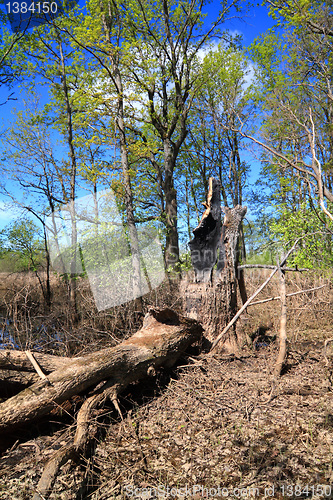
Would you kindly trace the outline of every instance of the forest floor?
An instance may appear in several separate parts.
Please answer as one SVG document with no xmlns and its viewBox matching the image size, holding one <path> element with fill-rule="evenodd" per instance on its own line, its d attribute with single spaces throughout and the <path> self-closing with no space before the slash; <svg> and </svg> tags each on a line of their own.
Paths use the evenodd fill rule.
<svg viewBox="0 0 333 500">
<path fill-rule="evenodd" d="M 73 500 L 85 499 L 98 500 L 126 499 L 185 498 L 276 498 L 333 498 L 333 390 L 332 363 L 327 366 L 323 354 L 324 339 L 332 337 L 331 320 L 331 292 L 321 304 L 311 301 L 312 312 L 307 308 L 307 322 L 294 313 L 303 306 L 298 300 L 288 329 L 289 347 L 287 364 L 270 400 L 277 349 L 275 336 L 278 332 L 279 302 L 266 306 L 256 306 L 249 311 L 251 330 L 257 329 L 252 347 L 245 347 L 237 357 L 220 354 L 184 357 L 171 372 L 161 372 L 150 386 L 143 383 L 132 386 L 119 398 L 124 420 L 120 421 L 113 409 L 107 406 L 96 414 L 96 424 L 101 429 L 91 457 L 78 464 L 63 466 L 50 499 Z M 26 432 L 13 437 L 9 447 L 0 458 L 0 500 L 26 500 L 31 499 L 46 460 L 73 435 L 75 418 L 68 414 L 65 421 L 55 418 L 53 423 L 45 422 L 31 429 L 28 438 Z M 261 320 L 274 318 L 267 331 L 256 324 L 259 308 Z M 328 359 L 333 359 L 333 348 L 328 353 Z"/>
</svg>

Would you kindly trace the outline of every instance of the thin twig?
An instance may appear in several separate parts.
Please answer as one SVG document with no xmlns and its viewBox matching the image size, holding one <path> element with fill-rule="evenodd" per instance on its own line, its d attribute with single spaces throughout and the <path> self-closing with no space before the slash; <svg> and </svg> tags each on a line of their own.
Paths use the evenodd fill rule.
<svg viewBox="0 0 333 500">
<path fill-rule="evenodd" d="M 332 342 L 333 342 L 333 338 L 328 338 L 330 339 L 326 339 L 324 345 L 324 349 L 323 354 L 325 361 L 327 367 L 329 365 L 329 361 L 326 354 L 327 349 L 327 345 Z"/>
<path fill-rule="evenodd" d="M 37 373 L 42 379 L 46 379 L 47 378 L 45 374 L 43 372 L 40 366 L 37 361 L 33 355 L 31 351 L 27 350 L 26 349 L 25 353 L 30 362 L 31 362 Z"/>
<path fill-rule="evenodd" d="M 245 264 L 237 267 L 237 269 L 249 269 L 251 268 L 274 269 L 277 267 L 273 265 L 255 264 Z M 287 267 L 282 267 L 281 269 L 284 271 L 290 271 L 299 272 L 308 271 L 311 269 L 307 268 L 300 268 L 300 269 L 296 266 L 295 268 Z"/>
<path fill-rule="evenodd" d="M 313 291 L 318 290 L 328 285 L 326 284 L 324 284 L 319 287 L 311 288 L 312 289 L 303 290 L 291 293 L 286 295 L 286 297 L 289 297 L 304 293 L 305 293 Z M 267 302 L 281 299 L 281 296 L 275 296 L 277 297 L 272 297 L 258 301 L 253 302 L 249 305 L 251 306 L 260 304 L 265 303 Z"/>
</svg>

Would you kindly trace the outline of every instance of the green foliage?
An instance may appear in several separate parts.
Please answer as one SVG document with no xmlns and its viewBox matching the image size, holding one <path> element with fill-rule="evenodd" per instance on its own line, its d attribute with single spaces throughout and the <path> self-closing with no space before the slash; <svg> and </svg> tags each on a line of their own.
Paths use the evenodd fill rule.
<svg viewBox="0 0 333 500">
<path fill-rule="evenodd" d="M 304 0 L 268 2 L 277 26 L 255 42 L 249 53 L 255 64 L 250 63 L 237 41 L 208 47 L 204 29 L 206 2 L 148 0 L 117 2 L 90 0 L 84 9 L 76 8 L 53 24 L 43 25 L 26 36 L 10 55 L 10 67 L 23 77 L 25 87 L 33 93 L 41 83 L 48 86 L 49 101 L 32 112 L 18 113 L 15 125 L 6 137 L 7 174 L 11 169 L 13 178 L 33 197 L 41 218 L 78 195 L 78 187 L 93 193 L 106 184 L 114 189 L 122 220 L 126 219 L 126 191 L 121 169 L 120 142 L 125 139 L 129 180 L 132 187 L 136 221 L 159 220 L 163 225 L 166 240 L 172 224 L 179 224 L 187 240 L 202 212 L 201 203 L 205 198 L 209 175 L 220 177 L 224 204 L 233 205 L 246 202 L 249 167 L 243 158 L 247 140 L 236 130 L 241 122 L 243 133 L 250 133 L 260 112 L 262 120 L 261 137 L 284 155 L 284 160 L 271 154 L 263 154 L 260 193 L 256 200 L 258 212 L 255 234 L 247 231 L 249 257 L 271 261 L 275 254 L 300 235 L 322 230 L 328 222 L 319 209 L 311 177 L 295 172 L 290 163 L 307 164 L 311 152 L 304 126 L 309 126 L 308 107 L 312 106 L 315 125 L 318 157 L 322 165 L 324 183 L 332 186 L 332 114 L 326 83 L 332 84 L 333 64 L 330 39 L 318 29 L 329 26 L 323 16 L 326 2 Z M 320 266 L 330 265 L 330 239 L 315 236 L 305 240 L 297 261 L 298 265 Z M 232 4 L 223 3 L 224 14 L 216 14 L 217 34 L 221 29 Z M 124 110 L 124 139 L 117 126 L 120 102 Z M 94 260 L 94 243 L 102 245 L 101 238 L 91 235 L 89 243 Z M 25 256 L 23 267 L 29 266 L 28 250 L 19 249 L 17 255 Z M 166 209 L 168 205 L 178 207 L 173 220 Z M 2 51 L 14 40 L 6 33 Z M 55 152 L 51 146 L 51 136 L 60 140 Z M 252 68 L 256 68 L 258 86 L 253 85 Z M 180 266 L 188 268 L 188 258 L 182 257 Z M 203 58 L 199 57 L 203 48 L 207 55 Z M 17 251 L 6 247 L 12 256 Z M 264 216 L 259 214 L 268 205 Z M 310 30 L 313 23 L 319 28 Z M 323 221 L 317 217 L 314 206 Z"/>
<path fill-rule="evenodd" d="M 209 176 L 214 176 L 220 179 L 222 187 L 223 205 L 236 205 L 244 202 L 244 191 L 249 168 L 243 158 L 244 150 L 244 141 L 239 133 L 233 130 L 242 119 L 246 130 L 250 125 L 249 115 L 254 94 L 254 88 L 251 82 L 250 65 L 243 51 L 233 45 L 227 49 L 222 43 L 217 46 L 212 45 L 202 61 L 198 60 L 196 68 L 197 72 L 198 90 L 195 95 L 192 108 L 189 117 L 188 127 L 189 131 L 185 147 L 181 154 L 183 159 L 182 179 L 186 180 L 186 201 L 192 212 L 196 212 L 196 220 L 201 214 L 200 205 L 207 193 Z"/>
<path fill-rule="evenodd" d="M 10 272 L 19 271 L 36 271 L 42 264 L 44 259 L 43 248 L 43 242 L 40 234 L 40 230 L 32 221 L 27 219 L 23 220 L 22 219 L 14 222 L 9 225 L 0 233 L 1 243 L 1 267 L 2 271 Z"/>
<path fill-rule="evenodd" d="M 271 222 L 270 227 L 271 233 L 273 238 L 279 241 L 284 249 L 290 248 L 297 238 L 301 238 L 298 245 L 298 249 L 288 261 L 292 265 L 296 265 L 303 267 L 318 269 L 323 269 L 332 267 L 333 263 L 333 241 L 332 237 L 333 225 L 330 221 L 326 219 L 320 220 L 314 210 L 304 202 L 301 205 L 298 210 L 292 211 L 281 205 L 277 211 L 277 217 Z M 323 230 L 323 220 L 324 221 L 331 232 Z"/>
<path fill-rule="evenodd" d="M 188 272 L 192 267 L 191 259 L 191 255 L 189 251 L 181 252 L 179 262 L 175 265 L 177 266 L 170 266 L 167 270 L 168 273 L 171 278 L 176 278 L 180 276 L 184 276 L 184 273 Z"/>
<path fill-rule="evenodd" d="M 327 229 L 332 230 L 332 223 L 324 213 L 320 205 L 318 186 L 319 178 L 324 183 L 328 212 L 332 209 L 333 194 L 332 189 L 333 173 L 331 162 L 333 147 L 332 125 L 333 113 L 330 96 L 333 80 L 332 12 L 329 2 L 321 1 L 310 2 L 306 0 L 286 1 L 275 0 L 268 2 L 270 14 L 276 22 L 275 26 L 255 41 L 250 48 L 250 53 L 255 65 L 259 91 L 256 100 L 258 112 L 262 115 L 259 140 L 267 146 L 261 155 L 262 165 L 260 179 L 254 199 L 258 214 L 258 226 L 279 252 L 291 246 L 298 237 L 303 237 L 298 254 L 293 257 L 293 262 L 303 266 L 322 268 L 332 266 L 332 238 Z M 315 171 L 318 165 L 322 167 L 322 176 Z M 265 214 L 265 221 L 259 216 L 260 212 Z"/>
<path fill-rule="evenodd" d="M 264 215 L 262 214 L 257 216 L 257 218 L 251 221 L 245 220 L 243 226 L 244 236 L 246 247 L 246 264 L 275 264 L 276 262 L 277 243 L 272 236 L 269 226 L 269 219 Z"/>
</svg>

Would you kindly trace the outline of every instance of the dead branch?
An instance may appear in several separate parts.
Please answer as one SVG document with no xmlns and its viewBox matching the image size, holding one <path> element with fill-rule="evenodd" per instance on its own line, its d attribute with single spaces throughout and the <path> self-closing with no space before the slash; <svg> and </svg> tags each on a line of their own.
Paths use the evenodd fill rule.
<svg viewBox="0 0 333 500">
<path fill-rule="evenodd" d="M 85 454 L 88 441 L 92 441 L 96 434 L 97 430 L 96 424 L 92 418 L 92 411 L 109 398 L 111 401 L 117 392 L 117 388 L 113 386 L 104 389 L 99 393 L 92 396 L 85 401 L 79 411 L 77 418 L 77 426 L 75 436 L 73 442 L 68 443 L 55 453 L 47 462 L 41 477 L 38 483 L 36 492 L 32 500 L 44 500 L 48 498 L 52 491 L 53 486 L 55 482 L 60 469 L 68 460 L 73 459 L 81 454 Z"/>
<path fill-rule="evenodd" d="M 25 353 L 27 357 L 28 358 L 35 369 L 37 373 L 42 379 L 46 379 L 46 376 L 39 365 L 31 351 L 27 350 L 26 349 Z"/>
<path fill-rule="evenodd" d="M 22 390 L 22 386 L 28 386 L 40 380 L 40 377 L 35 373 L 31 372 L 8 370 L 0 370 L 0 375 L 1 393 L 5 393 L 6 389 L 12 386 L 17 384 Z"/>
<path fill-rule="evenodd" d="M 316 177 L 318 188 L 319 199 L 320 205 L 323 211 L 332 222 L 333 220 L 333 215 L 326 207 L 324 201 L 324 196 L 325 196 L 323 183 L 322 178 L 322 169 L 321 164 L 317 157 L 316 152 L 316 143 L 315 128 L 312 116 L 312 111 L 309 107 L 309 116 L 311 124 L 311 133 L 308 129 L 308 136 L 313 160 L 312 165 L 313 170 L 316 172 Z"/>
<path fill-rule="evenodd" d="M 247 307 L 252 301 L 265 287 L 273 277 L 278 270 L 278 266 L 276 266 L 268 278 L 247 301 L 228 324 L 218 336 L 213 343 L 211 347 L 211 351 L 216 348 L 218 344 L 228 331 L 236 322 L 241 315 L 246 309 Z M 298 243 L 301 238 L 298 238 L 295 242 L 291 249 L 290 249 L 282 260 L 279 266 L 283 266 L 288 258 L 295 249 Z"/>
<path fill-rule="evenodd" d="M 273 265 L 255 264 L 245 264 L 237 267 L 237 269 L 248 269 L 253 268 L 270 269 L 274 269 L 277 267 Z M 288 271 L 301 272 L 308 271 L 311 269 L 307 268 L 299 268 L 296 266 L 295 268 L 285 267 L 280 268 L 284 271 Z"/>
<path fill-rule="evenodd" d="M 327 345 L 332 342 L 333 342 L 333 338 L 330 338 L 325 340 L 323 354 L 325 361 L 326 366 L 328 366 L 330 364 L 328 359 L 327 356 Z"/>
<path fill-rule="evenodd" d="M 289 297 L 297 295 L 304 293 L 308 293 L 309 292 L 318 290 L 328 285 L 326 284 L 325 284 L 318 287 L 312 288 L 306 290 L 302 290 L 288 294 L 286 294 L 286 297 Z M 265 303 L 276 300 L 280 300 L 281 298 L 281 296 L 275 296 L 277 297 L 272 297 L 258 301 L 252 302 L 253 303 L 249 304 L 249 308 L 251 306 L 260 304 Z M 282 271 L 284 270 L 283 268 Z"/>
<path fill-rule="evenodd" d="M 285 276 L 285 272 L 281 268 L 279 262 L 277 266 L 279 271 L 280 285 L 281 306 L 280 329 L 280 335 L 279 352 L 275 367 L 274 374 L 276 378 L 280 377 L 283 365 L 285 361 L 286 357 L 287 336 L 286 332 L 287 316 L 286 293 Z"/>
<path fill-rule="evenodd" d="M 237 115 L 241 125 L 240 129 L 234 128 L 232 130 L 238 133 L 243 137 L 249 139 L 270 153 L 275 157 L 279 158 L 288 165 L 302 174 L 306 180 L 310 176 L 315 182 L 320 190 L 322 187 L 322 196 L 326 198 L 329 202 L 333 202 L 333 192 L 323 183 L 320 175 L 321 173 L 317 167 L 316 156 L 312 157 L 312 162 L 307 164 L 306 162 L 294 160 L 289 157 L 268 144 L 261 141 L 254 137 L 242 131 L 243 125 L 241 118 Z M 314 141 L 313 140 L 313 134 L 304 123 L 299 124 L 304 128 L 310 139 L 310 146 L 313 152 Z M 328 213 L 326 213 L 332 221 L 332 214 Z M 327 210 L 323 203 L 321 208 Z"/>
<path fill-rule="evenodd" d="M 0 370 L 12 370 L 33 372 L 36 370 L 24 351 L 8 350 L 1 351 L 0 349 Z M 72 361 L 70 358 L 57 356 L 34 352 L 33 355 L 38 364 L 45 373 L 49 373 L 58 369 L 65 368 Z"/>
</svg>

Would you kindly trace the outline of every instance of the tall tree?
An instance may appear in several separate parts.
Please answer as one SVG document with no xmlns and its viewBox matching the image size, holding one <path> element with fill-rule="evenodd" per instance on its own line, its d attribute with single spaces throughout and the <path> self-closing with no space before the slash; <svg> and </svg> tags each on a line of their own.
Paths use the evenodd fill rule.
<svg viewBox="0 0 333 500">
<path fill-rule="evenodd" d="M 281 171 L 294 169 L 294 178 L 304 186 L 300 190 L 307 195 L 308 199 L 324 213 L 327 219 L 333 220 L 332 206 L 333 200 L 333 177 L 332 162 L 333 144 L 332 133 L 333 105 L 333 59 L 332 55 L 333 41 L 331 28 L 333 16 L 330 2 L 320 1 L 297 0 L 284 2 L 276 1 L 268 2 L 270 14 L 277 21 L 275 29 L 258 39 L 252 46 L 251 52 L 257 66 L 257 74 L 262 86 L 260 103 L 263 119 L 263 125 L 260 136 L 251 137 L 266 150 L 266 161 L 279 166 Z"/>
<path fill-rule="evenodd" d="M 178 215 L 177 196 L 174 177 L 178 155 L 186 137 L 188 114 L 192 104 L 194 94 L 203 82 L 199 82 L 195 70 L 198 53 L 212 37 L 221 35 L 219 29 L 231 13 L 239 11 L 239 2 L 224 0 L 215 22 L 206 30 L 203 25 L 205 2 L 196 0 L 177 2 L 173 0 L 161 0 L 157 2 L 137 0 L 131 3 L 99 2 L 92 0 L 88 7 L 90 14 L 80 28 L 75 31 L 74 39 L 88 50 L 103 67 L 117 90 L 119 96 L 137 104 L 131 107 L 132 119 L 124 122 L 124 126 L 133 131 L 141 142 L 155 180 L 159 185 L 158 189 L 163 193 L 163 210 L 162 219 L 166 228 L 165 260 L 167 267 L 176 263 L 179 258 L 179 249 L 177 219 Z M 109 48 L 106 36 L 112 19 L 113 35 L 117 37 Z M 100 28 L 96 16 L 100 11 L 104 25 L 99 20 Z M 120 73 L 123 81 L 121 90 L 118 83 Z M 155 140 L 151 140 L 151 135 L 155 136 Z M 114 64 L 117 59 L 117 70 Z M 143 127 L 148 127 L 148 133 Z"/>
<path fill-rule="evenodd" d="M 190 115 L 189 132 L 183 154 L 185 159 L 185 164 L 189 166 L 189 174 L 196 186 L 196 191 L 200 194 L 200 186 L 204 187 L 205 194 L 208 190 L 208 178 L 212 175 L 220 179 L 222 200 L 225 206 L 236 206 L 244 201 L 244 189 L 247 179 L 248 167 L 244 159 L 246 150 L 243 137 L 234 129 L 239 114 L 249 130 L 252 124 L 250 118 L 252 109 L 253 91 L 249 64 L 243 52 L 238 48 L 234 47 L 226 49 L 222 43 L 208 52 L 204 58 L 201 67 L 201 78 L 206 82 L 197 94 Z M 242 240 L 243 255 L 245 259 L 245 244 Z"/>
<path fill-rule="evenodd" d="M 19 33 L 10 34 L 5 26 L 9 23 L 7 17 L 1 10 L 0 15 L 0 83 L 0 87 L 7 87 L 7 89 L 11 89 L 14 84 L 18 82 L 20 75 L 20 70 L 17 66 L 14 70 L 12 64 L 13 54 L 19 50 L 20 42 L 26 34 L 26 30 Z M 15 99 L 12 93 L 7 96 L 5 101 L 0 101 L 0 105 L 4 104 L 9 100 Z"/>
<path fill-rule="evenodd" d="M 125 121 L 125 95 L 123 69 L 123 62 L 124 52 L 121 45 L 124 31 L 124 17 L 120 6 L 115 3 L 99 2 L 93 1 L 88 4 L 88 13 L 82 26 L 75 29 L 71 37 L 74 44 L 94 58 L 95 64 L 94 70 L 100 77 L 96 91 L 100 85 L 112 94 L 114 101 L 112 107 L 109 106 L 109 100 L 107 95 L 102 96 L 99 105 L 102 115 L 107 116 L 110 124 L 114 124 L 116 128 L 116 136 L 112 134 L 119 148 L 125 210 L 132 259 L 133 277 L 133 296 L 136 300 L 137 309 L 142 310 L 141 294 L 141 278 L 139 244 L 135 218 L 135 213 L 131 180 L 128 144 Z"/>
<path fill-rule="evenodd" d="M 165 260 L 167 266 L 173 265 L 179 260 L 179 248 L 177 223 L 178 215 L 177 194 L 174 177 L 178 158 L 188 132 L 188 118 L 195 94 L 204 82 L 197 77 L 197 60 L 199 52 L 215 37 L 222 36 L 221 27 L 227 20 L 229 16 L 237 14 L 240 8 L 239 2 L 222 0 L 221 9 L 214 22 L 207 29 L 203 22 L 206 4 L 204 0 L 194 0 L 178 2 L 174 0 L 159 0 L 158 2 L 138 0 L 135 6 L 134 16 L 130 16 L 130 33 L 129 42 L 134 49 L 133 54 L 137 62 L 129 67 L 134 85 L 138 93 L 143 93 L 146 97 L 144 104 L 146 112 L 144 118 L 148 121 L 162 148 L 162 164 L 156 166 L 165 200 L 165 210 L 164 219 L 166 227 L 166 237 Z M 158 151 L 153 151 L 153 158 Z"/>
<path fill-rule="evenodd" d="M 49 308 L 52 294 L 49 287 L 49 279 L 45 283 L 40 274 L 40 271 L 43 267 L 43 241 L 41 228 L 36 226 L 31 219 L 22 219 L 15 221 L 0 232 L 0 238 L 2 241 L 2 246 L 8 251 L 15 255 L 18 265 L 17 270 L 28 270 L 33 272 L 38 280 L 46 304 Z"/>
<path fill-rule="evenodd" d="M 206 190 L 209 176 L 213 174 L 220 179 L 222 190 L 222 195 L 225 206 L 241 204 L 243 200 L 243 189 L 245 184 L 248 168 L 241 155 L 245 152 L 244 141 L 241 135 L 234 130 L 238 115 L 242 116 L 243 121 L 250 127 L 250 117 L 252 109 L 253 90 L 250 79 L 250 68 L 245 56 L 239 48 L 234 47 L 226 49 L 222 43 L 208 52 L 204 58 L 201 70 L 205 84 L 197 94 L 192 111 L 186 150 L 188 158 L 196 169 Z"/>
<path fill-rule="evenodd" d="M 20 67 L 21 73 L 25 78 L 25 87 L 33 93 L 41 83 L 49 85 L 49 102 L 33 117 L 28 122 L 30 126 L 25 130 L 34 142 L 29 146 L 34 150 L 31 159 L 28 163 L 30 169 L 29 182 L 30 188 L 46 195 L 49 210 L 53 213 L 56 207 L 56 203 L 62 202 L 71 207 L 71 245 L 74 253 L 71 265 L 69 284 L 69 296 L 71 316 L 73 320 L 77 321 L 76 276 L 76 260 L 77 234 L 74 208 L 77 186 L 77 175 L 80 150 L 75 144 L 75 134 L 79 117 L 80 108 L 76 101 L 77 97 L 71 83 L 77 79 L 81 69 L 77 54 L 73 54 L 63 34 L 56 25 L 41 26 L 22 41 L 21 50 L 15 54 L 14 68 Z M 59 163 L 55 160 L 50 148 L 46 147 L 44 131 L 46 125 L 54 130 L 54 136 L 63 139 L 67 152 Z M 17 164 L 24 153 L 21 148 L 24 125 L 21 120 L 19 132 L 21 143 L 12 145 L 14 149 L 18 146 L 19 151 L 13 154 Z M 55 178 L 59 188 L 56 196 L 52 187 Z M 26 180 L 23 174 L 18 181 L 24 184 Z M 25 170 L 25 166 L 21 165 L 20 171 Z M 39 131 L 37 123 L 42 124 Z M 17 132 L 13 131 L 12 138 Z M 12 176 L 17 177 L 14 171 Z M 35 214 L 40 212 L 34 210 Z"/>
<path fill-rule="evenodd" d="M 305 241 L 320 247 L 317 263 L 330 263 L 332 223 L 333 219 L 332 160 L 332 68 L 332 33 L 330 28 L 333 18 L 330 2 L 320 1 L 311 2 L 300 0 L 283 2 L 273 1 L 266 2 L 270 14 L 276 21 L 276 26 L 253 43 L 250 49 L 251 56 L 255 63 L 257 80 L 260 90 L 257 95 L 257 112 L 261 119 L 261 126 L 255 134 L 245 130 L 243 118 L 238 114 L 238 124 L 235 128 L 243 137 L 250 138 L 262 148 L 262 170 L 260 178 L 260 198 L 265 198 L 265 192 L 270 191 L 275 214 L 270 210 L 265 210 L 271 221 L 270 234 L 283 239 L 277 245 L 281 250 L 281 243 L 288 246 L 292 231 L 303 238 L 302 264 L 314 264 L 314 257 Z M 309 235 L 309 224 L 314 230 L 328 232 L 326 237 L 317 236 L 313 239 Z"/>
<path fill-rule="evenodd" d="M 31 110 L 28 105 L 25 112 L 18 112 L 15 121 L 7 130 L 2 139 L 4 157 L 1 166 L 2 177 L 1 192 L 25 213 L 32 215 L 43 229 L 43 235 L 46 264 L 46 303 L 50 308 L 51 302 L 50 275 L 50 255 L 47 234 L 46 220 L 48 215 L 55 213 L 60 204 L 64 202 L 63 193 L 66 183 L 65 165 L 57 159 L 54 150 L 51 145 L 52 141 L 45 122 L 41 118 L 38 101 L 30 102 Z M 65 269 L 63 265 L 63 272 L 66 280 Z"/>
</svg>

